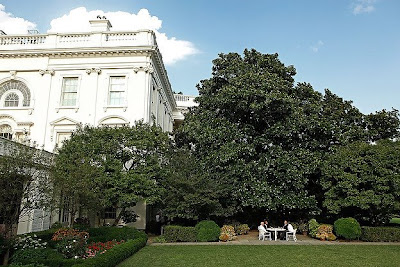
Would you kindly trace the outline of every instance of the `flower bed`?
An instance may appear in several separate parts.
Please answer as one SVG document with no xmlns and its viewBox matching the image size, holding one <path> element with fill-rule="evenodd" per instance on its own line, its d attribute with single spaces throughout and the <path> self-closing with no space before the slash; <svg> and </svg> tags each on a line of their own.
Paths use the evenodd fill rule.
<svg viewBox="0 0 400 267">
<path fill-rule="evenodd" d="M 60 229 L 53 233 L 50 240 L 48 231 L 45 231 L 26 236 L 26 235 L 19 237 L 15 247 L 16 251 L 11 259 L 11 263 L 20 265 L 33 264 L 48 266 L 58 266 L 63 267 L 79 265 L 86 266 L 114 266 L 131 255 L 145 245 L 147 241 L 147 235 L 133 228 L 126 227 L 120 228 L 107 227 L 107 229 L 95 228 L 90 228 L 87 232 L 68 228 Z M 92 261 L 101 256 L 103 262 L 108 262 L 108 265 L 103 265 L 97 262 L 101 260 Z M 46 242 L 53 240 L 55 247 L 46 246 Z M 104 240 L 105 237 L 110 239 L 105 241 L 96 241 L 96 239 L 100 239 Z M 42 240 L 37 236 L 44 236 L 48 239 Z M 95 241 L 90 242 L 86 242 L 91 239 Z M 126 241 L 122 239 L 123 235 L 126 239 Z M 120 250 L 117 248 L 123 246 Z M 129 243 L 129 245 L 124 244 Z"/>
</svg>

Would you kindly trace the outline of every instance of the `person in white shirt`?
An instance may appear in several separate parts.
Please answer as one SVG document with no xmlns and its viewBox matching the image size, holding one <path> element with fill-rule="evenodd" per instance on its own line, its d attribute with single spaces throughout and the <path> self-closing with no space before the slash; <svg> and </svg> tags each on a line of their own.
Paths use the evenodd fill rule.
<svg viewBox="0 0 400 267">
<path fill-rule="evenodd" d="M 290 223 L 289 224 L 287 220 L 284 221 L 284 225 L 283 228 L 287 231 L 283 232 L 282 233 L 280 237 L 281 240 L 284 240 L 286 236 L 286 232 L 294 232 L 294 228 L 293 227 Z"/>
<path fill-rule="evenodd" d="M 263 220 L 258 227 L 259 235 L 259 239 L 262 239 L 264 234 L 264 233 L 268 232 L 267 231 L 265 227 Z"/>
</svg>

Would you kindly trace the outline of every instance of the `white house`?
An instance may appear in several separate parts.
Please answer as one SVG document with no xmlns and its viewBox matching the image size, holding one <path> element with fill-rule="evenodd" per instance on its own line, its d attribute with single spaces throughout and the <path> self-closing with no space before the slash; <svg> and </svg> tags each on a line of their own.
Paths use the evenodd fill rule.
<svg viewBox="0 0 400 267">
<path fill-rule="evenodd" d="M 62 141 L 69 137 L 79 123 L 97 126 L 102 125 L 130 125 L 138 120 L 158 124 L 166 131 L 172 131 L 175 119 L 182 119 L 182 115 L 178 110 L 171 87 L 156 40 L 154 32 L 147 30 L 131 32 L 121 32 L 111 31 L 112 25 L 108 19 L 90 20 L 91 32 L 14 35 L 0 35 L 0 135 L 8 139 L 29 141 L 51 152 L 58 146 L 62 146 Z M 19 233 L 41 230 L 45 226 L 49 226 L 45 219 L 38 223 L 36 214 L 32 214 L 32 218 L 20 224 Z M 146 208 L 145 203 L 136 206 L 136 211 L 140 216 L 135 226 L 139 228 L 145 228 Z M 66 220 L 68 216 L 61 214 L 59 220 Z M 6 33 L 8 29 L 1 29 Z"/>
</svg>

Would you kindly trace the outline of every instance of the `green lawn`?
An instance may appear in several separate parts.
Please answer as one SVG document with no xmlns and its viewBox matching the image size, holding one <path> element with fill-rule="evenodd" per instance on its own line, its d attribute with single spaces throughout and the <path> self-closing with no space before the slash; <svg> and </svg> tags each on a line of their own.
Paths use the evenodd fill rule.
<svg viewBox="0 0 400 267">
<path fill-rule="evenodd" d="M 234 245 L 230 246 L 224 245 L 195 245 L 191 246 L 147 246 L 131 257 L 117 267 L 138 266 L 142 267 L 149 266 L 247 266 L 352 266 L 400 266 L 400 246 L 396 245 L 284 245 Z"/>
</svg>

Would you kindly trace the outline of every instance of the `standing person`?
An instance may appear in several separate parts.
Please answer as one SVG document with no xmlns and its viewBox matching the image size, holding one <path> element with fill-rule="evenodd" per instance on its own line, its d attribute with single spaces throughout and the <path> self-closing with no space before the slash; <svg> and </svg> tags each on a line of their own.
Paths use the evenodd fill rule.
<svg viewBox="0 0 400 267">
<path fill-rule="evenodd" d="M 156 232 L 157 234 L 161 234 L 161 216 L 160 211 L 156 214 L 155 218 L 156 222 Z"/>
</svg>

